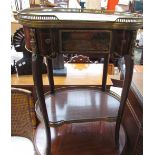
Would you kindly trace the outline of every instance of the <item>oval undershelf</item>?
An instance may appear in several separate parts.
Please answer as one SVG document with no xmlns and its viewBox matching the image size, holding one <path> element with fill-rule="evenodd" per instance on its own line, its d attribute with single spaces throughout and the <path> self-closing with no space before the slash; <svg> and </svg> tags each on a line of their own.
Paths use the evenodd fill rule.
<svg viewBox="0 0 155 155">
<path fill-rule="evenodd" d="M 57 126 L 68 123 L 71 123 L 86 122 L 103 120 L 108 121 L 115 121 L 117 116 L 118 110 L 120 104 L 119 99 L 119 97 L 110 92 L 103 92 L 101 89 L 97 88 L 63 88 L 58 90 L 57 90 L 55 94 L 51 94 L 49 93 L 45 94 L 45 101 L 49 120 L 50 126 Z M 36 112 L 38 117 L 40 121 L 42 121 L 42 117 L 41 112 L 39 107 L 39 103 L 37 100 L 36 105 Z"/>
</svg>

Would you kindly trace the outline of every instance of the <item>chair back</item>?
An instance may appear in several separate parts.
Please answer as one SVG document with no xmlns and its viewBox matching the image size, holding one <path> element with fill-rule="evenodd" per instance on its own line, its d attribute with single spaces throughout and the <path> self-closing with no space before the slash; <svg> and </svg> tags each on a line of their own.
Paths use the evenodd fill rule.
<svg viewBox="0 0 155 155">
<path fill-rule="evenodd" d="M 11 88 L 11 135 L 14 136 L 20 136 L 25 137 L 33 141 L 34 133 L 36 126 L 36 118 L 34 104 L 31 94 L 31 92 L 27 90 L 23 89 L 15 88 Z"/>
</svg>

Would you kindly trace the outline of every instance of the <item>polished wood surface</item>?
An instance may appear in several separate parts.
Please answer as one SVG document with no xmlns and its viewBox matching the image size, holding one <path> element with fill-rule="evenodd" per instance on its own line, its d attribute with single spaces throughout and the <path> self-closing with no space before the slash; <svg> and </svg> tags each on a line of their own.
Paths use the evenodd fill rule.
<svg viewBox="0 0 155 155">
<path fill-rule="evenodd" d="M 116 121 L 116 119 L 118 111 L 120 105 L 119 101 L 119 97 L 118 97 L 111 93 L 107 91 L 108 92 L 102 92 L 101 89 L 97 88 L 93 88 L 89 87 L 85 88 L 81 88 L 74 87 L 70 88 L 66 87 L 67 88 L 61 88 L 57 90 L 56 89 L 56 93 L 51 95 L 52 94 L 48 93 L 45 96 L 45 100 L 49 121 L 51 126 L 57 126 L 68 123 L 86 122 L 93 121 L 101 120 L 112 121 Z M 40 121 L 42 121 L 42 117 L 39 106 L 38 101 L 36 103 L 36 111 L 38 118 L 39 116 Z"/>
<path fill-rule="evenodd" d="M 56 128 L 50 128 L 51 132 L 52 147 L 51 148 L 52 155 L 118 155 L 126 151 L 124 150 L 126 149 L 123 150 L 126 140 L 125 133 L 121 125 L 120 136 L 120 146 L 118 151 L 115 147 L 114 139 L 115 129 L 115 123 L 104 122 L 98 121 L 99 122 L 84 123 L 80 123 L 66 124 L 60 127 Z M 37 129 L 36 132 L 35 145 L 37 149 L 38 152 L 42 155 L 44 154 L 45 149 L 46 145 L 44 125 L 40 124 Z M 124 155 L 126 155 L 125 152 Z"/>
<path fill-rule="evenodd" d="M 88 86 L 97 86 L 101 85 L 102 77 L 103 64 L 65 64 L 65 66 L 67 69 L 67 76 L 54 76 L 54 81 L 55 87 L 70 86 L 77 85 L 79 86 L 83 85 Z M 17 74 L 13 74 L 12 76 L 11 74 L 11 85 L 14 87 L 23 88 L 32 91 L 33 96 L 35 101 L 37 100 L 37 98 L 35 89 L 32 75 L 30 75 L 18 76 Z M 112 85 L 111 76 L 113 76 L 108 74 L 112 74 L 114 71 L 113 64 L 109 64 L 108 69 L 107 83 L 106 83 L 109 87 Z M 43 77 L 44 91 L 44 92 L 48 92 L 49 90 L 49 85 L 48 78 L 47 74 L 43 74 L 42 77 Z"/>
<path fill-rule="evenodd" d="M 102 76 L 103 64 L 65 64 L 65 66 L 67 69 L 67 76 L 54 76 L 54 82 L 56 86 L 73 85 L 101 85 L 102 80 Z M 16 86 L 32 85 L 33 86 L 34 84 L 32 75 L 17 76 L 16 74 L 15 74 L 11 76 L 11 85 Z M 49 85 L 48 78 L 46 74 L 43 74 L 43 85 Z M 107 81 L 106 85 L 112 85 L 112 83 L 109 75 L 108 74 Z"/>
</svg>

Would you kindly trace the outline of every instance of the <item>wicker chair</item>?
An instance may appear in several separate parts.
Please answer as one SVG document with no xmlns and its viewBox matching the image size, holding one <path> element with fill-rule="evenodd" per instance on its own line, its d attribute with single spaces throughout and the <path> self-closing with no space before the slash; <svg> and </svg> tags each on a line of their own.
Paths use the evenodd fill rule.
<svg viewBox="0 0 155 155">
<path fill-rule="evenodd" d="M 33 139 L 36 126 L 36 117 L 34 109 L 34 104 L 32 99 L 31 92 L 27 90 L 16 88 L 11 88 L 11 133 L 12 155 L 28 155 L 35 154 L 35 150 L 33 144 Z"/>
</svg>

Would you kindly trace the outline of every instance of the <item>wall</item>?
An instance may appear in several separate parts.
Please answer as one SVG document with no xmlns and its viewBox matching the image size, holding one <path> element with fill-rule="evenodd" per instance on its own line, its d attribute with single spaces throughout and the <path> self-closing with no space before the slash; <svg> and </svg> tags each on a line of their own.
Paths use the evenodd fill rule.
<svg viewBox="0 0 155 155">
<path fill-rule="evenodd" d="M 101 7 L 100 8 L 101 4 L 100 0 L 85 0 L 86 2 L 85 7 L 88 9 L 100 9 Z"/>
</svg>

